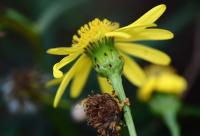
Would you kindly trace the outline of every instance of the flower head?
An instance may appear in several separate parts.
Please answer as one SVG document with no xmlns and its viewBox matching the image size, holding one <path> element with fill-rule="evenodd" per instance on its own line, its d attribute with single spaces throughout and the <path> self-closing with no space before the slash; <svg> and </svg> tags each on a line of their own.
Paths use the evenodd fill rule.
<svg viewBox="0 0 200 136">
<path fill-rule="evenodd" d="M 145 101 L 149 100 L 150 99 L 152 94 L 156 91 L 157 92 L 169 94 L 173 94 L 180 95 L 186 90 L 187 84 L 186 80 L 181 76 L 175 73 L 175 70 L 171 67 L 167 66 L 163 66 L 152 65 L 148 67 L 147 67 L 145 71 L 146 71 L 147 77 L 146 81 L 140 88 L 138 92 L 138 96 L 140 100 Z"/>
<path fill-rule="evenodd" d="M 84 85 L 91 70 L 91 67 L 94 66 L 96 71 L 102 76 L 98 76 L 98 80 L 102 90 L 109 92 L 113 89 L 112 88 L 105 78 L 110 74 L 110 71 L 122 72 L 129 81 L 137 86 L 142 84 L 145 80 L 145 75 L 143 71 L 140 67 L 135 61 L 131 59 L 129 55 L 143 59 L 156 64 L 165 65 L 169 64 L 170 60 L 169 56 L 160 51 L 132 42 L 136 41 L 149 40 L 162 40 L 169 39 L 173 38 L 173 34 L 169 31 L 162 29 L 155 28 L 156 26 L 155 21 L 165 12 L 166 6 L 162 4 L 155 7 L 146 13 L 140 18 L 131 24 L 127 26 L 119 28 L 119 24 L 105 19 L 101 21 L 97 18 L 85 25 L 78 30 L 78 34 L 73 36 L 72 47 L 64 47 L 49 49 L 47 52 L 50 54 L 58 55 L 62 55 L 66 56 L 60 62 L 56 63 L 53 67 L 53 73 L 54 77 L 59 79 L 52 80 L 48 85 L 56 84 L 61 82 L 60 86 L 55 97 L 54 106 L 58 106 L 57 105 L 60 99 L 63 94 L 65 89 L 71 80 L 73 79 L 70 93 L 72 97 L 77 97 L 80 93 Z M 63 76 L 63 72 L 59 69 L 77 59 L 77 60 L 69 71 Z"/>
</svg>

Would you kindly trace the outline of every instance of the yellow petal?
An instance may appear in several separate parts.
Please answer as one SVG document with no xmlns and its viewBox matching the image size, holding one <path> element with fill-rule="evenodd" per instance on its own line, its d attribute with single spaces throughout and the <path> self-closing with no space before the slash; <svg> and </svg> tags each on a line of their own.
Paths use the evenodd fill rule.
<svg viewBox="0 0 200 136">
<path fill-rule="evenodd" d="M 153 91 L 154 91 L 156 84 L 156 78 L 152 77 L 150 78 L 140 87 L 138 91 L 138 95 L 137 95 L 140 100 L 143 101 L 148 101 L 149 100 L 151 96 Z"/>
<path fill-rule="evenodd" d="M 167 30 L 161 29 L 156 29 L 150 28 L 152 29 L 147 29 L 133 30 L 135 29 L 131 30 L 130 30 L 125 31 L 128 32 L 126 33 L 132 36 L 130 38 L 126 38 L 116 37 L 116 41 L 137 41 L 152 40 L 163 40 L 172 39 L 174 37 L 173 33 Z"/>
<path fill-rule="evenodd" d="M 136 62 L 126 55 L 122 55 L 125 61 L 124 67 L 123 69 L 123 73 L 129 81 L 137 86 L 141 86 L 144 82 L 146 78 L 145 74 L 144 72 Z"/>
<path fill-rule="evenodd" d="M 52 48 L 47 50 L 48 55 L 49 54 L 56 55 L 67 55 L 81 50 L 81 48 L 66 47 L 60 47 L 56 48 Z"/>
<path fill-rule="evenodd" d="M 174 37 L 173 33 L 167 30 L 163 29 L 146 29 L 142 31 L 140 31 L 142 32 L 138 34 L 138 36 L 137 40 L 143 40 L 145 37 L 145 40 L 159 40 L 172 39 Z"/>
<path fill-rule="evenodd" d="M 66 88 L 70 81 L 73 77 L 76 71 L 79 66 L 80 62 L 83 61 L 84 57 L 85 59 L 85 55 L 82 55 L 71 68 L 65 75 L 63 78 L 63 79 L 57 91 L 54 101 L 54 107 L 58 107 L 57 106 Z"/>
<path fill-rule="evenodd" d="M 58 85 L 60 83 L 62 83 L 60 82 L 64 79 L 62 78 L 59 78 L 51 80 L 46 83 L 46 87 L 49 88 L 53 86 Z"/>
<path fill-rule="evenodd" d="M 132 37 L 128 34 L 123 32 L 109 32 L 105 34 L 107 35 L 105 36 L 112 37 L 125 38 L 126 39 Z"/>
<path fill-rule="evenodd" d="M 63 58 L 60 62 L 56 63 L 53 67 L 53 76 L 56 78 L 61 78 L 63 76 L 63 72 L 59 70 L 66 65 L 71 62 L 79 56 L 80 55 L 76 53 L 74 54 L 70 54 L 70 55 Z"/>
<path fill-rule="evenodd" d="M 132 26 L 130 27 L 129 25 L 118 29 L 114 30 L 114 32 L 121 32 L 126 33 L 126 32 L 134 30 L 135 31 L 142 30 L 146 28 L 152 27 L 156 27 L 158 25 L 154 23 L 152 24 L 145 24 L 137 26 Z"/>
<path fill-rule="evenodd" d="M 104 77 L 97 76 L 98 81 L 102 92 L 105 93 L 113 94 L 112 93 L 113 89 L 111 85 L 112 84 L 109 84 L 108 80 Z"/>
<path fill-rule="evenodd" d="M 162 5 L 159 5 L 155 7 L 150 10 L 137 20 L 131 24 L 125 27 L 122 27 L 121 30 L 130 28 L 138 26 L 141 26 L 153 24 L 164 12 L 166 10 L 166 6 L 164 4 L 160 4 Z"/>
<path fill-rule="evenodd" d="M 80 94 L 87 80 L 89 74 L 91 70 L 92 64 L 92 63 L 89 57 L 85 56 L 85 58 L 82 62 L 82 64 L 80 64 L 79 68 L 76 73 L 72 82 L 70 92 L 70 96 L 74 98 L 78 97 Z"/>
<path fill-rule="evenodd" d="M 132 24 L 133 25 L 138 25 L 147 24 L 151 24 L 155 22 L 159 17 L 160 19 L 160 16 L 164 13 L 166 9 L 166 5 L 162 4 L 160 5 L 159 5 L 153 8 L 146 13 Z"/>
<path fill-rule="evenodd" d="M 178 75 L 168 73 L 164 73 L 158 77 L 158 81 L 156 85 L 156 90 L 160 92 L 167 93 L 181 94 L 186 90 L 187 84 L 186 80 L 182 77 Z"/>
<path fill-rule="evenodd" d="M 136 57 L 138 57 L 153 63 L 161 65 L 167 65 L 169 64 L 171 60 L 169 56 L 166 54 L 158 50 L 148 47 L 146 47 L 142 45 L 134 43 L 116 43 L 116 47 L 122 51 L 128 54 L 132 55 Z"/>
</svg>

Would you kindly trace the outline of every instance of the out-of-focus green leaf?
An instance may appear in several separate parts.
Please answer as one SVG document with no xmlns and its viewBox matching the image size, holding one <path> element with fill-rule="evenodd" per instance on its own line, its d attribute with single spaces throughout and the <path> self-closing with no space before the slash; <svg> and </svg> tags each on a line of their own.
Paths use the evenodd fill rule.
<svg viewBox="0 0 200 136">
<path fill-rule="evenodd" d="M 16 11 L 11 9 L 9 9 L 5 11 L 3 15 L 0 15 L 0 25 L 4 26 L 2 27 L 4 28 L 11 29 L 9 30 L 15 31 L 15 32 L 20 34 L 30 42 L 32 44 L 30 44 L 35 51 L 37 55 L 42 55 L 41 54 L 42 49 L 40 35 L 37 31 L 32 23 L 25 17 Z M 38 59 L 39 56 L 37 56 Z"/>
<path fill-rule="evenodd" d="M 49 6 L 45 12 L 41 14 L 41 15 L 37 21 L 35 25 L 40 32 L 42 33 L 47 29 L 48 29 L 50 25 L 58 19 L 58 17 L 64 14 L 69 13 L 67 11 L 84 2 L 86 2 L 86 0 L 76 0 L 72 1 L 60 0 L 61 1 L 56 1 Z"/>
</svg>

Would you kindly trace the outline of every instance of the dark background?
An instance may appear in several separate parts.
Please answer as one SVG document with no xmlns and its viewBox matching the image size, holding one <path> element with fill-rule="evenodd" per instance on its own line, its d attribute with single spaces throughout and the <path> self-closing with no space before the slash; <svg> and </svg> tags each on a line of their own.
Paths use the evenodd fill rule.
<svg viewBox="0 0 200 136">
<path fill-rule="evenodd" d="M 36 68 L 44 74 L 52 78 L 52 65 L 61 58 L 46 54 L 46 49 L 59 46 L 70 46 L 71 42 L 71 38 L 76 32 L 79 27 L 97 17 L 101 19 L 106 18 L 112 21 L 117 21 L 123 26 L 131 23 L 153 7 L 164 2 L 167 6 L 167 10 L 161 18 L 157 22 L 160 28 L 164 28 L 173 32 L 175 36 L 171 41 L 147 42 L 147 44 L 154 47 L 162 50 L 168 53 L 172 58 L 172 64 L 180 74 L 184 76 L 188 81 L 188 89 L 183 98 L 183 107 L 178 118 L 181 128 L 182 136 L 196 136 L 200 134 L 199 130 L 200 114 L 200 88 L 199 84 L 200 78 L 200 13 L 200 1 L 196 0 L 176 0 L 172 1 L 146 0 L 75 0 L 33 0 L 0 0 L 0 86 L 2 86 L 10 75 L 16 70 L 20 76 L 20 71 L 28 69 Z M 51 104 L 56 90 L 56 87 L 49 92 L 48 104 L 41 102 L 39 111 L 36 113 L 10 113 L 7 109 L 7 104 L 4 100 L 3 95 L 1 95 L 0 102 L 0 136 L 54 136 L 83 136 L 96 135 L 95 131 L 86 125 L 86 123 L 76 123 L 71 119 L 69 106 L 88 95 L 93 90 L 99 90 L 95 75 L 93 71 L 82 94 L 78 99 L 73 100 L 68 97 L 68 91 L 66 91 L 65 100 L 62 108 L 53 109 Z M 168 130 L 159 118 L 153 116 L 146 105 L 136 100 L 135 93 L 136 88 L 124 78 L 123 80 L 126 91 L 131 100 L 134 100 L 133 111 L 136 128 L 139 136 L 169 136 Z M 125 128 L 122 131 L 123 135 L 128 135 Z M 140 62 L 142 66 L 148 63 Z"/>
</svg>

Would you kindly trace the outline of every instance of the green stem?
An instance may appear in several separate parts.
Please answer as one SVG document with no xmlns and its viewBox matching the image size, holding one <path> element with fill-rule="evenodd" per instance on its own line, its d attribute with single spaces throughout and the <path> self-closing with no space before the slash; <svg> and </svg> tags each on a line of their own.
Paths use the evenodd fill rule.
<svg viewBox="0 0 200 136">
<path fill-rule="evenodd" d="M 173 114 L 165 114 L 163 117 L 165 122 L 168 127 L 170 131 L 172 136 L 180 136 L 180 129 L 178 123 L 177 125 L 176 116 Z"/>
<path fill-rule="evenodd" d="M 121 102 L 122 102 L 126 99 L 126 95 L 125 95 L 122 83 L 121 75 L 119 74 L 111 74 L 113 75 L 109 76 L 110 81 L 111 79 L 112 85 L 114 89 L 117 93 L 118 96 Z M 124 105 L 123 108 L 124 112 L 124 116 L 126 124 L 127 125 L 130 136 L 137 136 L 135 127 L 133 121 L 130 108 L 128 105 Z"/>
</svg>

